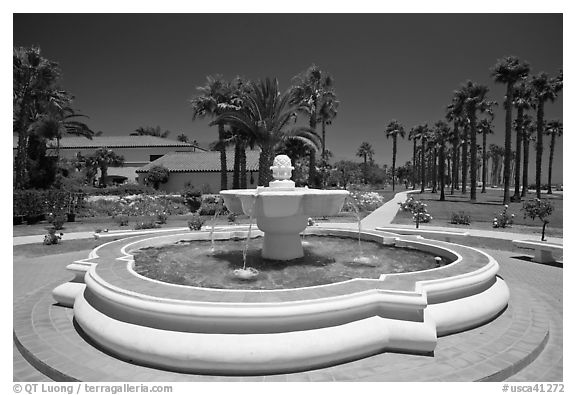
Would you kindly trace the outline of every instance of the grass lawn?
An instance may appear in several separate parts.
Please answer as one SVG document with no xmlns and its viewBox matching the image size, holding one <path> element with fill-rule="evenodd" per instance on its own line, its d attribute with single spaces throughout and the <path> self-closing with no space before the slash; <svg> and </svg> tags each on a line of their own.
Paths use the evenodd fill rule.
<svg viewBox="0 0 576 395">
<path fill-rule="evenodd" d="M 469 228 L 505 231 L 516 233 L 539 233 L 543 224 L 539 219 L 533 220 L 524 217 L 524 213 L 521 209 L 522 203 L 510 203 L 508 213 L 515 214 L 514 223 L 511 227 L 503 229 L 492 229 L 493 218 L 503 210 L 502 201 L 504 191 L 488 189 L 483 195 L 478 189 L 476 203 L 470 203 L 469 198 L 469 192 L 464 196 L 457 190 L 454 195 L 446 194 L 446 202 L 438 201 L 440 193 L 433 194 L 429 192 L 413 194 L 414 198 L 426 202 L 428 211 L 433 218 L 431 222 L 425 225 L 467 229 Z M 550 222 L 546 229 L 546 235 L 551 236 L 562 237 L 563 219 L 563 196 L 559 194 L 547 195 L 543 193 L 542 198 L 551 200 L 555 208 L 553 213 L 550 217 Z M 450 224 L 452 214 L 460 212 L 471 216 L 471 226 Z M 411 213 L 399 212 L 392 222 L 398 224 L 413 224 Z M 537 197 L 535 193 L 528 193 L 528 199 Z"/>
</svg>

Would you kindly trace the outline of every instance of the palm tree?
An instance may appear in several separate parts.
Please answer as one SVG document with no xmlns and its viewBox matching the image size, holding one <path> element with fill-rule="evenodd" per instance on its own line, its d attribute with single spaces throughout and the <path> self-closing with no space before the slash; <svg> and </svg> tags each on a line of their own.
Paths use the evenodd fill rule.
<svg viewBox="0 0 576 395">
<path fill-rule="evenodd" d="M 487 99 L 488 87 L 468 80 L 456 93 L 458 98 L 458 103 L 457 107 L 462 106 L 465 110 L 468 122 L 470 135 L 470 174 L 471 182 L 470 199 L 472 202 L 476 201 L 477 153 L 476 135 L 477 123 L 477 113 L 482 113 L 489 112 L 495 103 Z M 464 179 L 463 186 L 464 188 Z"/>
<path fill-rule="evenodd" d="M 163 132 L 162 131 L 160 127 L 160 126 L 153 127 L 149 126 L 147 127 L 139 127 L 133 132 L 129 134 L 132 136 L 143 136 L 145 135 L 158 137 L 162 138 L 166 138 L 170 133 L 169 129 Z"/>
<path fill-rule="evenodd" d="M 439 177 L 440 191 L 440 201 L 445 201 L 445 161 L 446 163 L 445 154 L 445 144 L 451 137 L 451 132 L 450 128 L 447 123 L 441 121 L 437 121 L 434 126 L 434 139 L 438 148 Z"/>
<path fill-rule="evenodd" d="M 462 186 L 461 191 L 462 195 L 466 193 L 468 175 L 469 137 L 469 127 L 470 123 L 467 114 L 465 105 L 466 101 L 466 94 L 462 88 L 453 92 L 452 103 L 447 108 L 447 117 L 454 122 L 454 137 L 459 139 L 458 143 L 461 145 L 461 180 Z"/>
<path fill-rule="evenodd" d="M 311 128 L 303 126 L 293 126 L 297 107 L 290 105 L 290 96 L 288 92 L 280 93 L 277 80 L 268 78 L 251 85 L 251 89 L 247 90 L 241 98 L 242 104 L 238 109 L 224 112 L 213 120 L 209 125 L 228 124 L 232 127 L 240 130 L 247 135 L 261 148 L 259 160 L 259 176 L 258 185 L 263 186 L 267 185 L 272 178 L 270 169 L 276 149 L 285 141 L 291 139 L 301 140 L 308 148 L 317 151 L 321 146 L 321 139 Z"/>
<path fill-rule="evenodd" d="M 487 134 L 493 134 L 492 119 L 484 119 L 479 122 L 478 127 L 478 132 L 482 134 L 482 188 L 481 193 L 486 193 L 487 173 Z"/>
<path fill-rule="evenodd" d="M 219 74 L 215 76 L 208 76 L 205 85 L 197 88 L 199 95 L 190 100 L 193 113 L 193 119 L 208 117 L 217 117 L 224 112 L 239 109 L 238 98 L 234 96 L 233 91 L 229 82 L 223 79 Z M 220 154 L 221 191 L 228 189 L 227 178 L 227 172 L 226 149 L 224 142 L 226 135 L 224 122 L 218 124 L 218 139 L 221 143 L 216 146 Z M 212 121 L 211 125 L 216 124 Z"/>
<path fill-rule="evenodd" d="M 417 140 L 422 139 L 422 129 L 425 125 L 418 125 L 420 126 L 413 127 L 410 131 L 408 135 L 409 140 L 413 140 L 413 152 L 412 161 L 413 165 L 412 178 L 413 190 L 416 186 L 417 170 L 416 172 L 417 156 Z"/>
<path fill-rule="evenodd" d="M 364 180 L 364 184 L 367 184 L 368 162 L 368 160 L 372 160 L 374 153 L 374 151 L 371 145 L 367 142 L 363 142 L 360 146 L 356 154 L 356 156 L 363 158 L 363 166 Z"/>
<path fill-rule="evenodd" d="M 181 133 L 181 134 L 177 136 L 177 141 L 187 143 L 189 142 L 189 140 L 188 136 L 183 133 Z"/>
<path fill-rule="evenodd" d="M 397 139 L 399 135 L 403 139 L 405 136 L 405 132 L 403 127 L 397 120 L 392 120 L 387 126 L 385 131 L 387 139 L 391 137 L 393 141 L 393 147 L 392 170 L 392 182 L 393 192 L 395 189 L 395 172 L 396 166 L 397 144 Z"/>
<path fill-rule="evenodd" d="M 294 84 L 290 90 L 290 104 L 295 106 L 298 111 L 306 115 L 309 120 L 309 126 L 315 133 L 318 122 L 322 122 L 322 157 L 326 149 L 325 140 L 325 128 L 335 116 L 338 103 L 334 89 L 334 81 L 330 74 L 324 72 L 317 66 L 313 64 L 308 69 L 296 76 L 293 80 Z M 310 186 L 317 186 L 318 182 L 316 172 L 316 150 L 310 150 L 309 179 Z"/>
<path fill-rule="evenodd" d="M 28 139 L 33 130 L 29 128 L 34 122 L 39 120 L 47 111 L 48 105 L 62 108 L 69 106 L 72 99 L 68 93 L 59 89 L 57 85 L 61 74 L 58 64 L 40 56 L 40 47 L 24 48 L 20 47 L 13 50 L 13 131 L 18 137 L 18 143 L 15 161 L 15 187 L 19 189 L 27 188 L 29 167 L 28 158 Z"/>
<path fill-rule="evenodd" d="M 521 201 L 520 184 L 520 167 L 522 144 L 525 140 L 524 135 L 525 131 L 524 116 L 524 111 L 530 108 L 532 100 L 532 93 L 528 84 L 523 80 L 518 83 L 514 86 L 513 97 L 513 104 L 517 109 L 517 116 L 514 122 L 516 133 L 516 146 L 515 169 L 514 176 L 515 174 L 515 188 L 513 197 L 510 199 L 513 201 Z M 524 149 L 524 153 L 526 156 L 526 149 Z M 522 196 L 526 196 L 523 193 Z"/>
<path fill-rule="evenodd" d="M 514 94 L 514 85 L 521 80 L 526 78 L 530 70 L 530 66 L 527 62 L 521 61 L 515 56 L 509 56 L 498 60 L 496 64 L 491 69 L 491 74 L 495 82 L 506 84 L 506 92 L 504 105 L 506 113 L 505 120 L 505 136 L 504 175 L 504 193 L 503 204 L 508 204 L 510 200 L 509 188 L 510 184 L 511 152 L 512 126 L 512 106 Z"/>
<path fill-rule="evenodd" d="M 454 102 L 447 107 L 446 120 L 453 122 L 453 127 L 450 139 L 452 143 L 452 167 L 451 194 L 454 194 L 454 188 L 458 189 L 458 173 L 459 167 L 460 147 L 462 140 L 460 128 L 464 121 L 462 114 L 463 109 Z"/>
<path fill-rule="evenodd" d="M 117 154 L 110 149 L 104 147 L 99 148 L 92 154 L 87 157 L 87 163 L 101 170 L 100 187 L 104 187 L 106 185 L 107 173 L 109 167 L 114 166 L 121 166 L 124 162 L 123 156 Z"/>
<path fill-rule="evenodd" d="M 529 153 L 529 149 L 530 141 L 534 141 L 533 135 L 536 130 L 536 127 L 531 116 L 527 114 L 524 114 L 521 120 L 516 119 L 516 123 L 519 124 L 522 131 L 523 141 L 523 155 L 522 184 L 522 188 L 521 197 L 526 197 L 528 186 Z"/>
<path fill-rule="evenodd" d="M 552 179 L 552 167 L 554 155 L 555 141 L 556 137 L 561 137 L 563 132 L 563 124 L 558 120 L 547 121 L 546 130 L 546 134 L 551 136 L 550 145 L 549 161 L 548 176 L 548 189 L 547 194 L 552 194 L 551 177 Z"/>
<path fill-rule="evenodd" d="M 536 180 L 537 198 L 541 198 L 541 193 L 540 189 L 541 185 L 542 158 L 543 148 L 544 116 L 544 105 L 546 101 L 554 101 L 562 89 L 563 83 L 562 71 L 557 78 L 550 78 L 547 74 L 542 72 L 537 75 L 532 77 L 530 81 L 535 100 L 534 104 L 537 110 L 537 116 L 536 129 L 537 133 L 536 148 Z"/>
</svg>

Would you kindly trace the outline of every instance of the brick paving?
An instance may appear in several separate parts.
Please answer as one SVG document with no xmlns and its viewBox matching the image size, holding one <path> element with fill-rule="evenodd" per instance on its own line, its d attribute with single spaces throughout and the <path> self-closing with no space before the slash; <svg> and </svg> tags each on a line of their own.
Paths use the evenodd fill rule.
<svg viewBox="0 0 576 395">
<path fill-rule="evenodd" d="M 327 368 L 298 373 L 263 376 L 210 376 L 175 373 L 131 364 L 112 357 L 87 343 L 73 326 L 72 310 L 55 305 L 51 297 L 51 288 L 73 277 L 64 270 L 68 263 L 87 256 L 88 250 L 31 259 L 14 257 L 14 330 L 24 352 L 35 368 L 23 358 L 18 350 L 14 348 L 14 381 L 40 381 L 49 380 L 38 369 L 55 379 L 75 379 L 87 381 L 467 381 L 480 380 L 501 381 L 561 381 L 563 377 L 562 366 L 562 268 L 536 264 L 519 259 L 515 253 L 487 250 L 501 265 L 500 273 L 511 289 L 510 305 L 496 320 L 470 331 L 440 338 L 434 356 L 427 356 L 385 353 Z"/>
</svg>

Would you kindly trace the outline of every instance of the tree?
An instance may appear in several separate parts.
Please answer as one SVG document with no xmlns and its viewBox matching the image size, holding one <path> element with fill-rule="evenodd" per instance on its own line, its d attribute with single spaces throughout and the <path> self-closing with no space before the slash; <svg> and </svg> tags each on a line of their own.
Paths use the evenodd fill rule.
<svg viewBox="0 0 576 395">
<path fill-rule="evenodd" d="M 168 130 L 162 131 L 162 129 L 158 126 L 154 127 L 149 126 L 145 127 L 138 127 L 134 132 L 130 133 L 130 135 L 135 136 L 141 136 L 145 135 L 158 137 L 162 138 L 166 138 L 170 133 L 170 131 Z"/>
<path fill-rule="evenodd" d="M 535 102 L 533 105 L 537 110 L 537 115 L 536 130 L 537 134 L 536 147 L 536 186 L 537 198 L 541 198 L 541 182 L 542 162 L 543 144 L 544 122 L 544 106 L 547 101 L 553 102 L 557 97 L 563 86 L 563 77 L 561 71 L 558 77 L 550 78 L 547 74 L 542 72 L 537 75 L 532 77 L 530 81 L 531 88 L 534 94 Z"/>
<path fill-rule="evenodd" d="M 193 120 L 207 117 L 216 118 L 225 112 L 232 111 L 240 109 L 240 99 L 234 95 L 234 93 L 229 82 L 225 80 L 219 75 L 208 76 L 205 85 L 201 87 L 196 87 L 199 94 L 190 101 L 193 113 Z M 210 125 L 218 125 L 218 142 L 217 148 L 220 153 L 220 162 L 221 190 L 228 190 L 227 177 L 227 171 L 226 148 L 224 142 L 226 136 L 224 127 L 225 123 L 221 121 L 218 123 L 211 122 Z"/>
<path fill-rule="evenodd" d="M 122 166 L 124 162 L 123 156 L 117 154 L 110 149 L 106 147 L 101 147 L 96 150 L 93 154 L 89 155 L 86 159 L 87 165 L 96 168 L 100 169 L 101 173 L 100 182 L 100 187 L 104 187 L 106 185 L 107 175 L 108 168 L 112 166 Z"/>
<path fill-rule="evenodd" d="M 155 165 L 150 168 L 147 175 L 146 180 L 146 184 L 152 184 L 153 188 L 158 190 L 160 184 L 168 181 L 170 173 L 166 167 L 158 165 Z"/>
<path fill-rule="evenodd" d="M 491 74 L 495 82 L 506 84 L 506 92 L 504 106 L 506 114 L 505 119 L 505 136 L 504 175 L 504 191 L 503 204 L 508 204 L 510 201 L 510 195 L 509 188 L 510 184 L 511 152 L 512 124 L 512 106 L 514 94 L 514 85 L 521 80 L 526 78 L 530 70 L 528 62 L 520 61 L 516 56 L 509 56 L 498 60 L 491 70 Z"/>
<path fill-rule="evenodd" d="M 421 193 L 423 193 L 425 188 L 426 183 L 425 160 L 425 155 L 427 147 L 426 139 L 429 133 L 429 129 L 427 124 L 422 124 L 417 126 L 414 130 L 413 138 L 421 140 L 420 152 L 421 156 L 420 162 L 421 168 L 420 170 L 421 174 Z"/>
<path fill-rule="evenodd" d="M 309 122 L 309 127 L 315 132 L 319 120 L 322 124 L 321 154 L 323 158 L 326 149 L 325 140 L 325 127 L 336 115 L 336 111 L 338 103 L 334 89 L 334 81 L 330 74 L 323 71 L 317 66 L 313 64 L 308 69 L 296 76 L 293 80 L 294 84 L 290 90 L 290 104 L 296 107 L 298 112 L 305 114 L 308 118 Z M 310 150 L 309 183 L 312 186 L 317 186 L 318 182 L 316 172 L 316 150 Z"/>
<path fill-rule="evenodd" d="M 412 177 L 412 189 L 415 189 L 416 185 L 417 173 L 416 169 L 417 157 L 416 159 L 417 151 L 417 140 L 421 139 L 422 135 L 421 134 L 421 129 L 422 125 L 417 126 L 412 128 L 409 132 L 408 139 L 413 141 L 413 149 L 412 162 L 413 166 Z"/>
<path fill-rule="evenodd" d="M 17 151 L 15 161 L 15 188 L 22 189 L 28 187 L 29 165 L 28 157 L 29 145 L 29 138 L 33 131 L 30 127 L 34 122 L 39 120 L 47 111 L 48 104 L 62 108 L 69 105 L 72 97 L 58 87 L 61 74 L 58 64 L 41 56 L 39 47 L 26 48 L 20 47 L 13 50 L 13 131 L 18 137 Z"/>
<path fill-rule="evenodd" d="M 447 108 L 447 117 L 454 122 L 454 137 L 460 136 L 459 139 L 461 146 L 461 182 L 462 184 L 461 193 L 465 195 L 468 176 L 468 160 L 469 152 L 468 148 L 469 144 L 469 130 L 470 122 L 465 107 L 466 99 L 466 94 L 462 88 L 453 92 L 452 103 Z M 460 128 L 462 128 L 461 133 L 459 133 Z"/>
<path fill-rule="evenodd" d="M 185 143 L 189 143 L 189 139 L 188 136 L 183 133 L 181 133 L 181 134 L 177 136 L 177 141 L 183 142 Z"/>
<path fill-rule="evenodd" d="M 521 201 L 521 196 L 525 196 L 525 194 L 520 192 L 520 162 L 521 158 L 522 144 L 527 141 L 524 136 L 525 130 L 526 130 L 524 122 L 524 111 L 530 108 L 532 100 L 532 94 L 529 85 L 523 80 L 515 85 L 513 93 L 513 103 L 517 110 L 517 116 L 514 122 L 516 133 L 516 146 L 515 169 L 515 188 L 513 197 L 510 199 L 513 201 Z M 524 170 L 526 174 L 526 179 L 523 183 L 524 186 L 527 182 L 527 159 L 524 162 L 525 166 Z M 526 146 L 524 149 L 524 155 L 527 157 Z"/>
<path fill-rule="evenodd" d="M 393 147 L 392 170 L 392 182 L 393 192 L 395 189 L 395 174 L 396 166 L 397 144 L 397 139 L 399 135 L 403 139 L 405 136 L 405 132 L 403 127 L 397 120 L 392 120 L 387 126 L 385 131 L 387 139 L 391 137 L 393 141 Z"/>
<path fill-rule="evenodd" d="M 335 163 L 333 169 L 341 186 L 346 189 L 349 184 L 354 182 L 360 179 L 359 164 L 355 162 L 347 160 L 342 160 Z"/>
<path fill-rule="evenodd" d="M 487 173 L 487 134 L 493 134 L 493 130 L 491 120 L 483 119 L 478 125 L 478 132 L 482 134 L 482 188 L 481 193 L 486 193 Z"/>
<path fill-rule="evenodd" d="M 374 153 L 374 151 L 371 145 L 367 142 L 363 142 L 357 151 L 356 156 L 363 158 L 363 172 L 364 184 L 367 184 L 368 172 L 368 160 L 372 161 Z"/>
<path fill-rule="evenodd" d="M 263 186 L 268 184 L 272 177 L 270 169 L 276 149 L 285 141 L 291 139 L 301 140 L 308 148 L 317 151 L 321 148 L 321 141 L 318 135 L 311 128 L 303 126 L 294 126 L 294 120 L 297 107 L 290 105 L 290 96 L 288 92 L 280 93 L 277 79 L 267 78 L 251 85 L 251 89 L 242 96 L 242 104 L 238 110 L 226 111 L 219 115 L 210 125 L 225 123 L 246 133 L 261 149 L 259 160 L 259 185 Z"/>
<path fill-rule="evenodd" d="M 488 112 L 495 103 L 487 99 L 488 87 L 484 85 L 478 84 L 471 81 L 467 81 L 458 92 L 458 96 L 462 101 L 462 105 L 465 109 L 470 131 L 470 154 L 471 161 L 470 171 L 471 181 L 470 200 L 476 202 L 477 152 L 476 136 L 477 122 L 477 117 L 478 113 Z"/>
<path fill-rule="evenodd" d="M 452 171 L 451 190 L 451 194 L 454 194 L 454 188 L 458 189 L 458 176 L 460 153 L 460 146 L 463 139 L 460 128 L 464 121 L 463 116 L 463 109 L 453 101 L 453 104 L 447 107 L 446 120 L 453 122 L 453 127 L 450 139 L 452 146 Z"/>
<path fill-rule="evenodd" d="M 543 222 L 543 226 L 541 236 L 541 241 L 545 241 L 545 230 L 546 226 L 549 222 L 548 218 L 552 213 L 555 207 L 547 200 L 541 200 L 538 198 L 534 199 L 527 200 L 523 205 L 524 217 L 529 217 L 533 220 L 539 218 Z"/>
<path fill-rule="evenodd" d="M 442 121 L 435 122 L 433 133 L 434 131 L 434 139 L 436 144 L 438 148 L 439 174 L 440 194 L 440 201 L 445 201 L 445 161 L 445 143 L 449 140 L 451 136 L 451 132 L 450 128 L 446 123 Z"/>
<path fill-rule="evenodd" d="M 561 137 L 563 132 L 563 124 L 558 120 L 547 121 L 546 128 L 546 134 L 551 137 L 550 144 L 549 162 L 548 175 L 548 189 L 547 194 L 552 194 L 551 177 L 552 179 L 552 167 L 554 155 L 555 141 L 556 137 Z"/>
</svg>

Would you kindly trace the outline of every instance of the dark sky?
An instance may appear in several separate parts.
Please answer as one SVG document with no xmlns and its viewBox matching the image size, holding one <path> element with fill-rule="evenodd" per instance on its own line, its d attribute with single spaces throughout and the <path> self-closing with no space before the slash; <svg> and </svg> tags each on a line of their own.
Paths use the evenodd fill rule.
<svg viewBox="0 0 576 395">
<path fill-rule="evenodd" d="M 171 131 L 172 138 L 183 132 L 191 138 L 206 143 L 216 139 L 216 130 L 207 126 L 208 120 L 192 121 L 188 101 L 209 74 L 219 73 L 230 79 L 239 74 L 250 79 L 277 77 L 283 90 L 289 87 L 292 77 L 314 63 L 334 76 L 340 104 L 338 116 L 328 131 L 327 143 L 337 159 L 355 159 L 355 152 L 363 140 L 373 144 L 376 162 L 391 164 L 392 148 L 384 133 L 386 125 L 393 119 L 400 121 L 407 130 L 420 123 L 433 123 L 443 117 L 455 89 L 468 79 L 488 85 L 490 97 L 500 103 L 495 119 L 496 133 L 489 141 L 503 145 L 504 125 L 503 99 L 505 87 L 492 82 L 489 69 L 501 56 L 515 55 L 530 62 L 533 72 L 545 71 L 555 75 L 562 66 L 562 14 L 169 14 L 14 14 L 14 46 L 40 45 L 44 56 L 59 63 L 63 71 L 62 86 L 76 96 L 76 108 L 90 116 L 89 125 L 107 135 L 127 135 L 139 126 L 160 126 Z M 547 119 L 562 119 L 562 95 L 554 104 L 547 103 L 545 113 Z M 561 182 L 562 142 L 560 138 L 556 148 L 553 182 Z M 411 141 L 399 142 L 398 164 L 411 159 Z M 547 170 L 548 154 L 547 137 L 543 161 Z M 534 160 L 531 160 L 531 180 L 534 176 Z"/>
</svg>

